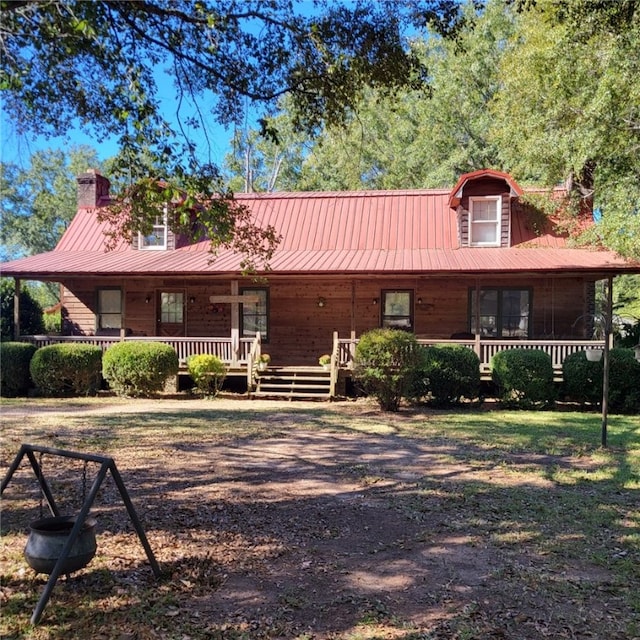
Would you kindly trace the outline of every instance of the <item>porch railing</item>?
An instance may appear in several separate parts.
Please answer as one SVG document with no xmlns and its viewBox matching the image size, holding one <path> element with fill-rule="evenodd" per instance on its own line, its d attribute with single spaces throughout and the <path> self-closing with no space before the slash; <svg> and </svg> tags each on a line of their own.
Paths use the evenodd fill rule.
<svg viewBox="0 0 640 640">
<path fill-rule="evenodd" d="M 493 356 L 500 351 L 518 348 L 542 350 L 550 356 L 555 372 L 561 372 L 562 364 L 568 355 L 591 348 L 604 349 L 604 340 L 592 340 L 588 339 L 568 340 L 516 340 L 484 339 L 477 337 L 473 339 L 454 340 L 450 339 L 418 339 L 419 345 L 430 346 L 444 344 L 462 345 L 475 351 L 480 360 L 481 373 L 486 374 L 490 371 L 490 363 Z M 358 339 L 338 339 L 338 345 L 339 365 L 344 368 L 351 368 Z"/>
<path fill-rule="evenodd" d="M 129 336 L 122 338 L 115 336 L 22 336 L 20 340 L 31 342 L 38 347 L 59 343 L 74 342 L 99 346 L 104 350 L 122 340 L 129 341 L 152 341 L 170 344 L 176 351 L 182 367 L 189 356 L 199 354 L 209 354 L 217 356 L 230 368 L 253 369 L 260 355 L 260 340 L 253 338 L 241 338 L 235 350 L 231 337 L 149 337 Z M 418 339 L 418 343 L 424 346 L 443 344 L 458 344 L 474 350 L 480 359 L 481 374 L 488 375 L 491 359 L 497 352 L 507 349 L 521 348 L 542 350 L 550 355 L 555 371 L 560 374 L 563 362 L 570 354 L 590 348 L 604 349 L 604 341 L 583 339 L 573 340 L 516 340 L 484 339 L 477 337 L 473 339 L 454 340 L 438 339 Z M 331 368 L 333 376 L 337 376 L 338 369 L 351 369 L 358 338 L 340 338 L 334 333 Z"/>
<path fill-rule="evenodd" d="M 73 342 L 98 346 L 105 350 L 109 347 L 122 341 L 133 342 L 159 342 L 167 344 L 173 347 L 177 353 L 180 365 L 184 366 L 188 357 L 192 355 L 203 354 L 217 355 L 228 367 L 245 367 L 249 360 L 249 356 L 254 338 L 240 338 L 237 350 L 233 347 L 232 337 L 201 337 L 127 336 L 123 338 L 116 336 L 64 336 L 36 335 L 34 336 L 22 336 L 19 340 L 28 341 L 38 347 L 46 346 L 52 344 Z"/>
</svg>

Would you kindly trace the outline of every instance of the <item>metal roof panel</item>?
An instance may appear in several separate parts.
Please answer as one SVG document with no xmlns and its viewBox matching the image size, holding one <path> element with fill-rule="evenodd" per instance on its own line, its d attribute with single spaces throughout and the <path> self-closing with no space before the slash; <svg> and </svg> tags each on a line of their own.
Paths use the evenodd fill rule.
<svg viewBox="0 0 640 640">
<path fill-rule="evenodd" d="M 628 263 L 613 253 L 588 249 L 566 248 L 566 238 L 547 229 L 537 236 L 524 220 L 515 216 L 512 237 L 515 246 L 507 248 L 458 248 L 457 213 L 448 204 L 449 190 L 408 190 L 403 191 L 381 191 L 254 194 L 237 196 L 237 200 L 251 208 L 259 226 L 273 225 L 283 238 L 271 261 L 271 273 L 322 273 L 449 272 L 546 271 L 615 269 L 639 273 L 640 265 Z M 190 275 L 202 273 L 240 273 L 242 258 L 225 249 L 211 255 L 207 240 L 166 251 L 135 250 L 121 241 L 113 251 L 104 252 L 105 225 L 97 222 L 95 209 L 81 209 L 54 251 L 2 264 L 2 274 L 34 278 L 86 274 L 145 274 Z"/>
</svg>

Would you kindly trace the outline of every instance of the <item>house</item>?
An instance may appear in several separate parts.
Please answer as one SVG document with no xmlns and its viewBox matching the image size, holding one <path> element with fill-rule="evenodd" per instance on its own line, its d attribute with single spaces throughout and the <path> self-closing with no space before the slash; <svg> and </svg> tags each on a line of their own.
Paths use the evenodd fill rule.
<svg viewBox="0 0 640 640">
<path fill-rule="evenodd" d="M 381 326 L 404 328 L 429 343 L 455 339 L 478 349 L 484 364 L 496 349 L 521 344 L 553 346 L 555 364 L 589 339 L 589 323 L 584 321 L 594 309 L 595 282 L 625 273 L 640 273 L 640 264 L 629 262 L 609 251 L 572 247 L 556 224 L 522 202 L 524 191 L 510 175 L 489 169 L 464 174 L 452 189 L 384 191 L 247 194 L 236 197 L 251 209 L 259 225 L 273 225 L 283 237 L 270 263 L 271 270 L 258 279 L 242 275 L 241 256 L 223 250 L 212 260 L 208 242 L 189 243 L 175 237 L 161 222 L 150 236 L 105 252 L 104 228 L 97 222 L 95 210 L 109 202 L 109 180 L 92 170 L 78 177 L 78 212 L 54 251 L 2 264 L 2 275 L 20 279 L 60 282 L 64 333 L 81 340 L 162 339 L 176 345 L 182 358 L 218 340 L 217 353 L 239 370 L 246 366 L 252 342 L 259 331 L 262 351 L 268 351 L 275 365 L 316 365 L 320 353 L 336 353 L 337 362 L 347 366 L 354 342 L 363 332 Z"/>
</svg>

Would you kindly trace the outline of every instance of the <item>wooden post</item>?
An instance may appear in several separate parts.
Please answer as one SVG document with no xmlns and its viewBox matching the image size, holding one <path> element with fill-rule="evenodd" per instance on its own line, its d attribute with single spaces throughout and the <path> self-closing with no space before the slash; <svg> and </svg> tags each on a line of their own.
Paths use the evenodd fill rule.
<svg viewBox="0 0 640 640">
<path fill-rule="evenodd" d="M 21 335 L 20 320 L 20 304 L 21 282 L 20 278 L 14 278 L 14 308 L 13 312 L 14 328 L 14 339 L 18 339 Z"/>
<path fill-rule="evenodd" d="M 121 288 L 121 319 L 120 336 L 120 340 L 124 340 L 126 333 L 126 282 L 124 282 Z"/>
<path fill-rule="evenodd" d="M 237 301 L 231 304 L 231 330 L 232 352 L 232 366 L 236 367 L 239 359 L 240 331 L 240 319 L 239 304 Z M 231 282 L 231 292 L 233 296 L 239 296 L 239 288 L 237 279 Z"/>
<path fill-rule="evenodd" d="M 613 296 L 612 288 L 613 286 L 613 277 L 609 276 L 608 280 L 607 303 L 607 308 L 604 315 L 604 341 L 605 339 L 603 358 L 603 385 L 602 408 L 602 420 L 601 441 L 602 447 L 607 448 L 607 433 L 608 411 L 609 387 L 610 353 L 610 338 L 612 334 L 612 318 Z"/>
</svg>

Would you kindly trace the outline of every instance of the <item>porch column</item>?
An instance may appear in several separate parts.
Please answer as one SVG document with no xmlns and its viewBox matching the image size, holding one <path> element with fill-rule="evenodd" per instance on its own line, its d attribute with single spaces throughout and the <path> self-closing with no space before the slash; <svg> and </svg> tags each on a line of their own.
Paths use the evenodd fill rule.
<svg viewBox="0 0 640 640">
<path fill-rule="evenodd" d="M 126 333 L 126 295 L 127 297 L 126 281 L 122 283 L 121 292 L 121 319 L 120 336 L 120 340 L 124 340 Z"/>
<path fill-rule="evenodd" d="M 240 343 L 240 319 L 239 302 L 237 301 L 231 303 L 231 335 L 232 357 L 232 365 L 236 366 L 239 359 L 240 351 L 239 347 Z M 239 296 L 239 288 L 238 281 L 232 280 L 231 283 L 231 295 L 235 297 Z"/>
<path fill-rule="evenodd" d="M 476 278 L 475 295 L 475 311 L 474 315 L 475 329 L 475 352 L 483 365 L 483 357 L 481 343 L 480 320 L 480 297 L 481 293 L 480 280 Z"/>
<path fill-rule="evenodd" d="M 14 307 L 13 311 L 14 331 L 14 340 L 21 336 L 20 321 L 20 304 L 21 282 L 20 278 L 14 278 Z"/>
</svg>

